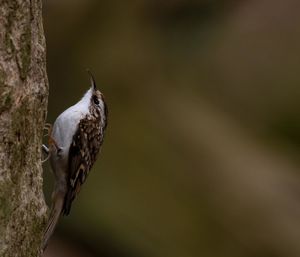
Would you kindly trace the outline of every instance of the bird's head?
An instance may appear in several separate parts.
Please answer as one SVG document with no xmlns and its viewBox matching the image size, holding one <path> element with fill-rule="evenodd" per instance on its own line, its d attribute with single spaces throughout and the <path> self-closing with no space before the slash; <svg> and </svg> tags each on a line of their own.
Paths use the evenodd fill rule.
<svg viewBox="0 0 300 257">
<path fill-rule="evenodd" d="M 88 72 L 90 76 L 90 81 L 91 85 L 90 92 L 91 90 L 90 107 L 92 109 L 97 110 L 97 112 L 98 112 L 105 123 L 105 127 L 106 125 L 106 121 L 108 112 L 106 103 L 103 95 L 97 87 L 96 84 L 94 77 L 90 71 L 88 69 Z"/>
</svg>

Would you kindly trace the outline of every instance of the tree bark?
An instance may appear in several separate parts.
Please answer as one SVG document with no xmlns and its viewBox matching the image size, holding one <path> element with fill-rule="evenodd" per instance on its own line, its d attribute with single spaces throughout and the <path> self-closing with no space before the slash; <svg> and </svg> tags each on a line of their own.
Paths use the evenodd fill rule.
<svg viewBox="0 0 300 257">
<path fill-rule="evenodd" d="M 41 148 L 44 124 L 46 116 L 48 93 L 48 83 L 46 71 L 46 53 L 44 33 L 42 23 L 42 8 L 41 0 L 1 0 L 0 9 L 0 129 L 0 256 L 8 257 L 13 256 L 37 256 L 41 254 L 40 248 L 43 228 L 46 220 L 47 207 L 44 201 L 42 186 Z"/>
</svg>

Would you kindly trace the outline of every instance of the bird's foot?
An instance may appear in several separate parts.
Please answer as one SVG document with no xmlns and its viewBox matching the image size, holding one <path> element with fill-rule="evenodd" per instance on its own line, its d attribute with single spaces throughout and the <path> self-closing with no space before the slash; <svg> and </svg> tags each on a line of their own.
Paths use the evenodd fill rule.
<svg viewBox="0 0 300 257">
<path fill-rule="evenodd" d="M 50 157 L 50 152 L 48 147 L 44 144 L 42 146 L 42 151 L 46 156 L 46 158 L 42 160 L 42 163 L 46 162 Z M 48 137 L 51 135 L 52 128 L 52 125 L 50 123 L 46 123 L 43 130 L 46 131 L 46 134 L 42 136 L 45 137 L 49 136 Z M 49 143 L 49 140 L 48 141 Z"/>
<path fill-rule="evenodd" d="M 44 129 L 47 133 L 43 136 L 45 137 L 46 136 L 50 136 L 52 131 L 52 124 L 48 123 L 45 123 L 44 128 Z"/>
<path fill-rule="evenodd" d="M 43 153 L 47 154 L 46 155 L 46 157 L 43 161 L 42 159 L 42 163 L 46 162 L 50 157 L 50 155 L 49 148 L 44 144 L 43 143 L 42 148 Z"/>
</svg>

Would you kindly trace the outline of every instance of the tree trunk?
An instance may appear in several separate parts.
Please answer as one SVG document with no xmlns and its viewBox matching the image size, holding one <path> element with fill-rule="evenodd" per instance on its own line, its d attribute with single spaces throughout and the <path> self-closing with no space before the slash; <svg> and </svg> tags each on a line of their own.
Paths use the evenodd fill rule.
<svg viewBox="0 0 300 257">
<path fill-rule="evenodd" d="M 46 218 L 47 207 L 44 201 L 42 185 L 41 151 L 43 128 L 46 116 L 48 92 L 48 82 L 46 72 L 45 41 L 42 22 L 41 0 L 1 0 L 0 9 L 0 131 L 0 256 L 10 257 L 23 256 L 41 256 L 40 248 L 43 228 Z"/>
</svg>

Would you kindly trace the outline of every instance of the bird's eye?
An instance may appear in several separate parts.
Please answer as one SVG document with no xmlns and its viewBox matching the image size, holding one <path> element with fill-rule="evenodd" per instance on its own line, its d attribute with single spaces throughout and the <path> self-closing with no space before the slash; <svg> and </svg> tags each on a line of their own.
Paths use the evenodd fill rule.
<svg viewBox="0 0 300 257">
<path fill-rule="evenodd" d="M 95 96 L 94 95 L 93 100 L 96 105 L 99 105 L 99 101 L 97 97 Z"/>
</svg>

